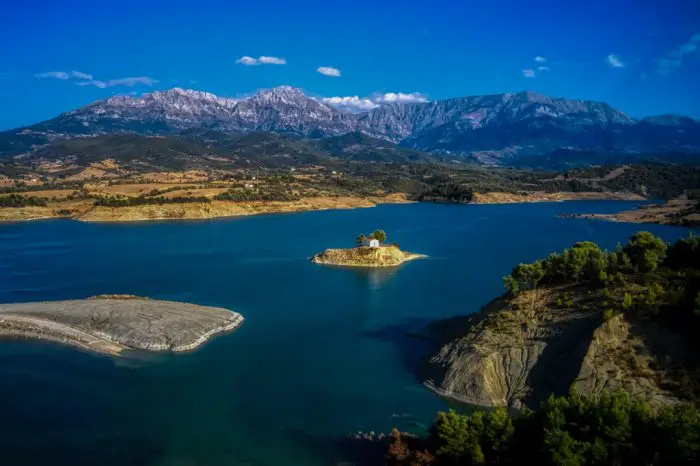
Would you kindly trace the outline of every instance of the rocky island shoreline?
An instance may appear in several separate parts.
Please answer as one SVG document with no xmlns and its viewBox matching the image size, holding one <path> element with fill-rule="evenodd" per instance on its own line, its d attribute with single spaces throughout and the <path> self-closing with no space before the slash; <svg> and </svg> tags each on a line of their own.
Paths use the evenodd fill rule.
<svg viewBox="0 0 700 466">
<path fill-rule="evenodd" d="M 181 352 L 193 350 L 219 334 L 234 330 L 244 321 L 240 314 L 221 308 L 119 295 L 107 295 L 81 300 L 9 304 L 0 304 L 0 338 L 17 338 L 49 341 L 109 355 L 118 355 L 128 350 L 139 350 L 159 352 Z"/>
<path fill-rule="evenodd" d="M 386 233 L 382 230 L 377 230 L 368 236 L 361 234 L 356 239 L 357 247 L 342 249 L 328 249 L 311 257 L 311 261 L 318 264 L 351 267 L 364 267 L 368 268 L 395 267 L 409 261 L 427 257 L 426 255 L 402 251 L 397 244 L 383 244 L 386 240 Z"/>
</svg>

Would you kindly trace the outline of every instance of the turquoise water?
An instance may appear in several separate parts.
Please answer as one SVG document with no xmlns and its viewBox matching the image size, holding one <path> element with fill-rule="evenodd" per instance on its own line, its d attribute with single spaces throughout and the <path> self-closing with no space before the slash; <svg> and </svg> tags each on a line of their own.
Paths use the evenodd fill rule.
<svg viewBox="0 0 700 466">
<path fill-rule="evenodd" d="M 360 430 L 388 431 L 392 426 L 420 432 L 446 403 L 421 387 L 412 370 L 424 351 L 422 343 L 404 336 L 434 319 L 473 312 L 502 292 L 501 277 L 520 261 L 530 261 L 584 239 L 611 248 L 642 227 L 669 240 L 688 235 L 689 229 L 556 218 L 561 213 L 618 211 L 635 204 L 620 202 L 575 202 L 521 205 L 391 205 L 370 209 L 283 214 L 207 221 L 122 224 L 93 224 L 59 220 L 0 224 L 0 303 L 80 298 L 102 293 L 124 293 L 231 308 L 247 318 L 240 330 L 218 338 L 192 354 L 116 360 L 51 345 L 14 341 L 0 343 L 0 447 L 5 465 L 330 465 L 346 459 L 336 440 L 348 432 Z M 383 227 L 402 248 L 431 256 L 390 271 L 333 268 L 311 264 L 306 258 L 328 247 L 351 247 L 356 234 Z"/>
</svg>

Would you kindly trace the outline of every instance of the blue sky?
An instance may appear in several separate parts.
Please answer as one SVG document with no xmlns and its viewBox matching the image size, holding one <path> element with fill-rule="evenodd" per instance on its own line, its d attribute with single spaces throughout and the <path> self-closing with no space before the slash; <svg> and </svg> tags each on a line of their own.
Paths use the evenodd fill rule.
<svg viewBox="0 0 700 466">
<path fill-rule="evenodd" d="M 332 0 L 318 1 L 138 1 L 102 2 L 73 0 L 4 1 L 0 13 L 2 56 L 0 67 L 0 129 L 32 123 L 112 95 L 185 87 L 233 97 L 282 84 L 303 88 L 308 94 L 366 106 L 383 99 L 429 99 L 532 90 L 551 95 L 605 101 L 635 117 L 661 113 L 684 113 L 700 119 L 700 0 L 477 1 L 455 0 L 396 1 Z M 332 68 L 321 74 L 319 67 Z"/>
</svg>

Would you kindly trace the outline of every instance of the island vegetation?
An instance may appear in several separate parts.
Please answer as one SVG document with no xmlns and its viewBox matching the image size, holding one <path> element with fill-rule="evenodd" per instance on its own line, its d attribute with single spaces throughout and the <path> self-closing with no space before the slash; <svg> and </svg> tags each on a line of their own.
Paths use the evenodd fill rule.
<svg viewBox="0 0 700 466">
<path fill-rule="evenodd" d="M 312 257 L 310 261 L 320 264 L 353 267 L 395 267 L 405 262 L 425 257 L 425 255 L 402 251 L 397 243 L 387 244 L 387 233 L 380 228 L 367 235 L 361 234 L 356 237 L 356 247 L 344 249 L 328 249 Z"/>
<path fill-rule="evenodd" d="M 370 240 L 375 239 L 380 243 L 386 243 L 387 239 L 386 231 L 378 229 L 368 235 L 362 233 L 357 236 L 356 241 L 357 246 L 364 246 L 366 242 Z"/>
</svg>

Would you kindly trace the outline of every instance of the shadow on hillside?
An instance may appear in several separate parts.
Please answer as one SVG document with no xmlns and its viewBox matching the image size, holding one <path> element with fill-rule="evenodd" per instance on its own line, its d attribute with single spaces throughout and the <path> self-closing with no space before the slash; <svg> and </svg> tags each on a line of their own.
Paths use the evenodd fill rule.
<svg viewBox="0 0 700 466">
<path fill-rule="evenodd" d="M 568 395 L 570 387 L 580 372 L 582 364 L 591 343 L 594 331 L 600 326 L 600 318 L 598 314 L 592 314 L 589 316 L 572 322 L 550 325 L 549 330 L 557 336 L 547 340 L 547 344 L 528 376 L 527 384 L 531 387 L 531 391 L 524 399 L 525 404 L 534 409 L 551 394 L 558 396 Z"/>
</svg>

